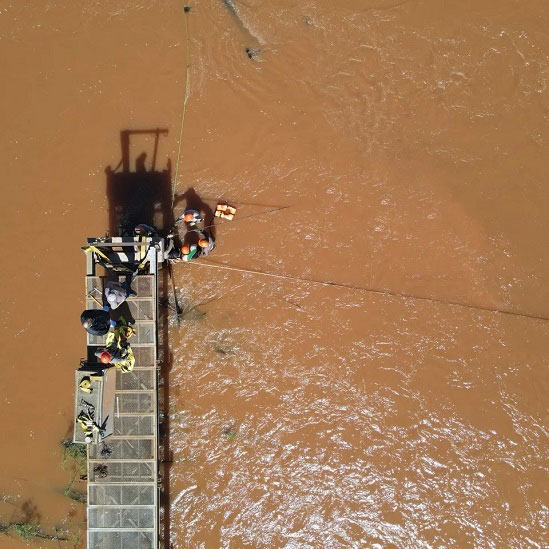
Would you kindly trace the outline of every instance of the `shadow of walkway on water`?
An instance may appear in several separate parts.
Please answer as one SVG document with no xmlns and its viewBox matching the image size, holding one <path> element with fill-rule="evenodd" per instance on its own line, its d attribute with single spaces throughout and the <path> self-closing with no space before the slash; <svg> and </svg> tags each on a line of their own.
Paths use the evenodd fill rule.
<svg viewBox="0 0 549 549">
<path fill-rule="evenodd" d="M 167 160 L 165 168 L 157 169 L 158 146 L 160 137 L 167 134 L 169 130 L 157 128 L 150 130 L 124 130 L 120 131 L 121 149 L 121 160 L 115 168 L 109 166 L 105 168 L 109 218 L 109 232 L 111 236 L 133 236 L 135 227 L 140 224 L 146 224 L 156 228 L 160 236 L 165 236 L 174 225 L 172 175 L 171 160 Z M 159 530 L 160 546 L 166 549 L 170 548 L 170 466 L 172 459 L 169 434 L 170 375 L 173 362 L 173 358 L 169 346 L 169 309 L 161 306 L 157 322 L 158 356 L 158 387 L 159 441 L 158 456 L 161 488 L 159 502 Z M 135 171 L 130 170 L 130 140 L 132 136 L 154 137 L 154 141 L 149 170 L 147 166 L 148 153 L 144 151 L 135 158 Z M 168 269 L 162 268 L 159 274 L 158 303 L 167 303 L 170 290 L 170 285 Z"/>
<path fill-rule="evenodd" d="M 135 226 L 142 223 L 156 227 L 161 235 L 167 232 L 174 224 L 172 196 L 171 162 L 168 158 L 165 169 L 157 170 L 157 157 L 159 137 L 168 133 L 167 129 L 155 129 L 151 130 L 124 130 L 120 131 L 121 147 L 121 159 L 119 163 L 114 169 L 110 166 L 105 167 L 106 179 L 106 190 L 109 207 L 109 231 L 111 235 L 131 235 Z M 143 152 L 137 156 L 135 163 L 135 171 L 130 170 L 130 139 L 132 135 L 154 136 L 154 144 L 150 170 L 146 167 L 147 153 Z"/>
</svg>

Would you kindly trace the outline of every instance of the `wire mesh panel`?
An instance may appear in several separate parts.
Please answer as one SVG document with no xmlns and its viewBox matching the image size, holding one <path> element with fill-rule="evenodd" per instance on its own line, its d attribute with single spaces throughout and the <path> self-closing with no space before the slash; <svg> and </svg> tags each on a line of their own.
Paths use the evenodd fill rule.
<svg viewBox="0 0 549 549">
<path fill-rule="evenodd" d="M 155 459 L 154 448 L 154 441 L 152 438 L 146 439 L 113 439 L 111 438 L 99 444 L 91 446 L 89 450 L 89 459 L 114 460 L 136 459 L 145 460 Z"/>
<path fill-rule="evenodd" d="M 132 289 L 137 292 L 137 297 L 143 298 L 144 297 L 154 298 L 154 275 L 139 275 L 134 281 L 132 285 Z"/>
<path fill-rule="evenodd" d="M 124 529 L 147 528 L 154 528 L 155 520 L 155 507 L 110 508 L 108 507 L 93 507 L 89 509 L 88 518 L 88 528 L 117 528 Z"/>
<path fill-rule="evenodd" d="M 93 335 L 88 333 L 87 336 L 87 340 L 88 345 L 94 345 L 101 346 L 105 345 L 106 335 L 100 336 Z"/>
<path fill-rule="evenodd" d="M 96 292 L 89 294 L 89 295 L 86 300 L 86 309 L 96 310 L 97 309 L 101 309 L 102 307 L 101 303 L 102 299 L 101 294 L 97 294 L 97 292 Z"/>
<path fill-rule="evenodd" d="M 122 435 L 137 436 L 151 436 L 155 435 L 155 425 L 156 423 L 154 414 L 147 416 L 115 416 L 114 421 L 114 435 L 118 436 Z"/>
<path fill-rule="evenodd" d="M 135 355 L 136 363 L 133 369 L 155 367 L 155 351 L 154 347 L 133 347 L 134 357 Z"/>
<path fill-rule="evenodd" d="M 135 320 L 154 320 L 155 316 L 155 310 L 153 301 L 149 299 L 144 300 L 142 299 L 128 299 L 127 302 L 131 315 Z"/>
<path fill-rule="evenodd" d="M 88 482 L 105 483 L 126 482 L 130 483 L 137 482 L 153 482 L 155 479 L 155 462 L 88 462 Z"/>
<path fill-rule="evenodd" d="M 93 296 L 101 302 L 101 298 L 103 287 L 101 277 L 97 276 L 86 276 L 86 295 Z"/>
<path fill-rule="evenodd" d="M 155 319 L 155 309 L 154 302 L 149 299 L 141 299 L 131 298 L 126 300 L 127 305 L 132 319 L 135 321 L 151 321 Z M 100 293 L 94 292 L 87 296 L 86 301 L 86 309 L 96 310 L 102 308 L 102 297 Z"/>
<path fill-rule="evenodd" d="M 124 484 L 109 485 L 89 484 L 88 503 L 89 506 L 114 505 L 120 506 L 155 505 L 155 493 L 156 485 Z"/>
<path fill-rule="evenodd" d="M 154 275 L 139 275 L 132 281 L 132 288 L 137 294 L 137 298 L 154 298 Z M 90 276 L 86 276 L 86 293 L 90 293 L 90 295 L 95 295 L 97 292 L 100 297 L 104 285 L 108 280 L 112 280 L 112 277 Z M 118 281 L 121 283 L 127 279 L 123 276 L 119 276 Z"/>
<path fill-rule="evenodd" d="M 136 335 L 129 340 L 136 360 L 133 371 L 126 373 L 112 369 L 116 375 L 114 399 L 113 435 L 99 444 L 91 444 L 88 449 L 88 549 L 156 549 L 158 545 L 157 424 L 157 386 L 156 295 L 156 279 L 154 275 L 138 275 L 132 283 L 132 288 L 139 295 L 128 298 L 126 302 L 135 321 Z M 86 276 L 86 304 L 88 308 L 99 309 L 106 277 Z M 94 352 L 105 343 L 105 336 L 88 336 L 88 360 L 93 363 L 97 362 Z"/>
<path fill-rule="evenodd" d="M 156 343 L 156 327 L 154 321 L 137 321 L 134 326 L 137 330 L 136 336 L 131 341 L 133 345 L 152 345 Z"/>
<path fill-rule="evenodd" d="M 136 335 L 128 340 L 132 348 L 137 345 L 154 345 L 156 342 L 156 333 L 155 322 L 150 320 L 138 320 L 132 325 L 136 330 Z M 97 345 L 101 346 L 105 344 L 106 335 L 97 336 L 87 333 L 88 345 Z"/>
<path fill-rule="evenodd" d="M 154 532 L 144 532 L 122 531 L 114 532 L 88 531 L 88 549 L 151 549 L 155 547 L 155 541 Z"/>
<path fill-rule="evenodd" d="M 118 391 L 115 397 L 116 400 L 115 405 L 115 409 L 117 413 L 136 414 L 149 414 L 155 412 L 154 405 L 153 393 L 152 391 L 133 393 L 126 393 Z"/>
<path fill-rule="evenodd" d="M 140 369 L 125 373 L 118 370 L 116 378 L 116 390 L 154 390 L 156 371 L 153 369 L 148 370 Z"/>
</svg>

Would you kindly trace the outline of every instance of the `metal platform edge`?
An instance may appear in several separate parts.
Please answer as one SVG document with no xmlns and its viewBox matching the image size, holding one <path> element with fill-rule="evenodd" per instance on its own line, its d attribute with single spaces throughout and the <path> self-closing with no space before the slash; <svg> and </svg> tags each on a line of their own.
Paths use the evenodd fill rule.
<svg viewBox="0 0 549 549">
<path fill-rule="evenodd" d="M 145 302 L 150 299 L 154 325 L 154 342 L 132 344 L 132 348 L 148 347 L 147 355 L 150 363 L 140 368 L 138 363 L 133 371 L 151 370 L 150 380 L 152 387 L 133 389 L 126 389 L 118 377 L 125 375 L 117 370 L 115 398 L 135 394 L 136 402 L 141 403 L 140 395 L 152 404 L 148 409 L 134 412 L 126 410 L 115 411 L 114 420 L 118 430 L 99 444 L 87 446 L 87 527 L 86 536 L 88 549 L 158 549 L 160 544 L 160 505 L 161 487 L 159 469 L 159 401 L 158 388 L 159 384 L 158 351 L 158 270 L 157 253 L 148 253 L 150 264 L 149 273 L 136 276 L 136 286 L 140 286 L 139 279 L 148 278 L 152 283 L 152 295 L 144 297 L 139 295 L 133 298 L 136 302 Z M 92 279 L 101 279 L 96 274 L 95 265 L 91 265 L 87 254 L 87 273 L 85 277 L 86 306 L 89 302 L 89 289 Z M 144 443 L 148 450 L 146 442 L 150 442 L 150 453 L 145 457 L 138 456 Z M 137 426 L 138 433 L 127 432 L 126 424 Z M 149 427 L 146 434 L 140 431 L 142 421 Z M 107 478 L 113 469 L 117 473 L 111 481 Z M 98 347 L 87 340 L 87 349 Z"/>
</svg>

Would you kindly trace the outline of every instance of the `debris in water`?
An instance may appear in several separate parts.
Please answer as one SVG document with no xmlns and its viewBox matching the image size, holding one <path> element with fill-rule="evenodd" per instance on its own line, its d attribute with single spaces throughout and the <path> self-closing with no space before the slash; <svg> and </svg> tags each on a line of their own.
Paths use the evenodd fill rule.
<svg viewBox="0 0 549 549">
<path fill-rule="evenodd" d="M 259 48 L 246 48 L 246 53 L 249 59 L 256 59 L 259 55 L 261 51 L 261 49 Z"/>
<path fill-rule="evenodd" d="M 235 425 L 234 421 L 231 421 L 224 426 L 222 433 L 227 439 L 231 439 L 235 437 L 236 436 L 236 432 Z"/>
<path fill-rule="evenodd" d="M 261 44 L 262 42 L 247 26 L 244 22 L 237 8 L 232 0 L 222 0 L 225 6 L 231 15 L 235 18 L 238 23 L 240 27 L 247 35 L 247 42 L 248 40 Z M 247 48 L 246 52 L 251 60 L 259 54 L 260 50 L 259 48 Z"/>
</svg>

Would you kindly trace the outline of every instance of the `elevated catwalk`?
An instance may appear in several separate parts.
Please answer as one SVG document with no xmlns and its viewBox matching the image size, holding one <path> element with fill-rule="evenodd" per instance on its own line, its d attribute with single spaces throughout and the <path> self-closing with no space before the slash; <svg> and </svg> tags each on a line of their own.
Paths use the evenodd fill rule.
<svg viewBox="0 0 549 549">
<path fill-rule="evenodd" d="M 132 287 L 137 293 L 113 313 L 124 316 L 127 321 L 133 322 L 137 333 L 129 340 L 136 359 L 133 371 L 124 373 L 112 367 L 107 371 L 115 376 L 114 393 L 109 393 L 113 418 L 112 434 L 95 438 L 95 442 L 87 445 L 87 545 L 89 549 L 157 549 L 159 545 L 159 503 L 160 489 L 158 463 L 159 424 L 157 390 L 159 370 L 157 321 L 158 317 L 158 263 L 162 262 L 163 244 L 155 238 L 147 240 L 148 261 L 133 280 Z M 105 280 L 116 278 L 123 282 L 125 276 L 112 265 L 106 265 L 105 276 L 97 276 L 96 267 L 102 260 L 101 253 L 88 253 L 87 273 L 85 281 L 86 309 L 100 309 Z M 87 358 L 82 367 L 97 365 L 96 350 L 104 345 L 105 337 L 87 334 Z M 116 250 L 125 251 L 133 248 L 115 248 L 115 241 L 122 240 L 113 238 L 107 243 L 96 243 L 112 259 Z M 76 404 L 82 401 L 78 386 L 76 392 Z"/>
<path fill-rule="evenodd" d="M 155 275 L 138 275 L 132 284 L 138 296 L 130 298 L 128 303 L 138 334 L 130 340 L 136 359 L 134 370 L 125 374 L 116 369 L 116 381 L 114 397 L 114 427 L 113 434 L 97 444 L 88 445 L 88 505 L 87 509 L 88 531 L 88 548 L 93 549 L 152 549 L 158 546 L 158 476 L 157 349 L 156 320 L 157 287 Z M 102 279 L 96 276 L 87 276 L 86 281 L 86 306 L 91 309 L 99 306 L 89 295 L 102 291 Z M 104 344 L 105 337 L 88 335 L 88 355 L 92 357 L 96 349 Z"/>
</svg>

